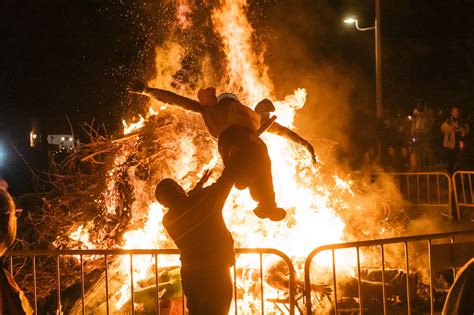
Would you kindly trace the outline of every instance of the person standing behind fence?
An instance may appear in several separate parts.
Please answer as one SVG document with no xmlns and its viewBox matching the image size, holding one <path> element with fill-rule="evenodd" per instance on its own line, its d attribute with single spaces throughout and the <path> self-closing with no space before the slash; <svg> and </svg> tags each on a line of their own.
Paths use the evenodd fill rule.
<svg viewBox="0 0 474 315">
<path fill-rule="evenodd" d="M 213 185 L 203 188 L 202 187 L 211 174 L 207 172 L 193 190 L 187 192 L 175 181 L 169 178 L 161 180 L 156 188 L 155 197 L 162 205 L 168 208 L 168 212 L 164 215 L 162 223 L 180 251 L 182 287 L 187 300 L 187 305 L 190 315 L 221 315 L 228 314 L 231 305 L 233 288 L 230 273 L 230 268 L 235 262 L 233 239 L 225 224 L 222 214 L 223 207 L 235 182 L 236 170 L 241 168 L 234 167 L 237 162 L 225 168 L 220 178 Z"/>
<path fill-rule="evenodd" d="M 432 128 L 434 123 L 435 117 L 433 110 L 421 99 L 418 100 L 412 117 L 411 140 L 413 144 L 413 147 L 417 153 L 417 159 L 418 159 L 420 168 L 425 169 L 429 167 L 433 162 L 433 151 L 431 146 L 432 138 Z"/>
<path fill-rule="evenodd" d="M 404 145 L 400 148 L 400 152 L 397 158 L 396 167 L 397 171 L 402 172 L 413 172 L 417 170 L 416 158 L 416 154 L 413 151 L 413 149 L 406 145 Z"/>
<path fill-rule="evenodd" d="M 2 267 L 0 270 L 0 314 L 5 315 L 12 315 L 33 314 L 33 311 L 27 299 L 9 272 Z M 0 178 L 0 256 L 1 258 L 4 254 L 13 243 L 16 237 L 17 223 L 16 215 L 17 213 L 13 199 L 7 191 L 7 183 Z"/>
<path fill-rule="evenodd" d="M 396 150 L 394 146 L 392 145 L 388 145 L 385 153 L 382 157 L 382 165 L 385 170 L 389 172 L 391 172 L 396 171 L 397 165 L 397 159 Z"/>
<path fill-rule="evenodd" d="M 451 114 L 449 118 L 442 124 L 441 129 L 444 135 L 443 141 L 443 145 L 446 163 L 447 163 L 447 169 L 449 173 L 454 173 L 456 167 L 457 157 L 460 151 L 461 143 L 462 138 L 468 134 L 470 130 L 468 124 L 461 120 L 461 115 L 459 107 L 453 106 L 451 109 Z"/>
</svg>

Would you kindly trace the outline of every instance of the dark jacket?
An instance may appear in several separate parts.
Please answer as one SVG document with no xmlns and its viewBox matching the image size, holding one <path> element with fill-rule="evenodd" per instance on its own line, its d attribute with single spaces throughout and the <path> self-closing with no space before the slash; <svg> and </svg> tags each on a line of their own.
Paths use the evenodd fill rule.
<svg viewBox="0 0 474 315">
<path fill-rule="evenodd" d="M 463 268 L 459 271 L 446 299 L 445 304 L 442 311 L 442 315 L 457 314 L 474 314 L 474 258 L 473 258 L 463 266 Z"/>
<path fill-rule="evenodd" d="M 14 315 L 33 314 L 33 311 L 26 297 L 8 271 L 0 268 L 0 314 L 5 315 Z"/>
<path fill-rule="evenodd" d="M 171 209 L 164 215 L 163 224 L 181 252 L 181 260 L 183 269 L 193 270 L 206 268 L 217 265 L 225 265 L 232 266 L 235 262 L 233 240 L 231 235 L 226 226 L 222 215 L 222 211 L 228 195 L 234 183 L 233 177 L 229 171 L 224 170 L 222 176 L 213 184 L 186 197 L 185 205 L 185 209 Z"/>
</svg>

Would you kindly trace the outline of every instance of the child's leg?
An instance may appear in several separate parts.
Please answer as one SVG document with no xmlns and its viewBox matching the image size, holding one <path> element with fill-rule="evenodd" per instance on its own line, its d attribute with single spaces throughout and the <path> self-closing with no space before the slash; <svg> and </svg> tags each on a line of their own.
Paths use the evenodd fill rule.
<svg viewBox="0 0 474 315">
<path fill-rule="evenodd" d="M 281 208 L 277 208 L 273 183 L 271 165 L 271 161 L 265 144 L 259 139 L 262 142 L 253 148 L 254 152 L 252 162 L 251 160 L 252 166 L 248 168 L 250 173 L 248 175 L 251 179 L 249 189 L 253 199 L 259 203 L 257 208 L 253 211 L 259 218 L 270 218 L 271 220 L 278 221 L 283 220 L 287 213 Z"/>
<path fill-rule="evenodd" d="M 253 152 L 253 158 L 251 167 L 248 168 L 248 175 L 251 179 L 249 187 L 252 198 L 259 203 L 259 205 L 267 207 L 276 207 L 274 188 L 273 187 L 273 181 L 271 169 L 271 162 L 265 145 L 263 142 L 258 147 L 254 145 Z"/>
<path fill-rule="evenodd" d="M 232 158 L 237 158 L 242 167 L 240 173 L 236 179 L 236 188 L 241 189 L 249 187 L 252 198 L 260 204 L 254 211 L 259 218 L 269 218 L 276 221 L 282 220 L 286 216 L 286 212 L 276 206 L 271 167 L 271 162 L 266 145 L 261 139 L 248 129 L 240 126 L 231 126 L 222 132 L 218 142 L 219 151 L 225 165 L 228 165 Z"/>
</svg>

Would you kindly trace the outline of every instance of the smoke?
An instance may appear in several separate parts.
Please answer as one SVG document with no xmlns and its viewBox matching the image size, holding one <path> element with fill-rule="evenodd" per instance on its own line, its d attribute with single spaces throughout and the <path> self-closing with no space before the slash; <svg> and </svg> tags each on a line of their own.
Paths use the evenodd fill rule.
<svg viewBox="0 0 474 315">
<path fill-rule="evenodd" d="M 279 98 L 288 94 L 297 87 L 304 87 L 308 93 L 306 105 L 296 114 L 295 130 L 312 141 L 324 164 L 322 171 L 327 174 L 336 174 L 343 179 L 351 178 L 350 160 L 363 151 L 371 142 L 375 133 L 370 114 L 360 115 L 370 111 L 371 85 L 361 69 L 340 53 L 346 46 L 353 44 L 349 38 L 345 43 L 340 20 L 327 1 L 298 1 L 271 3 L 262 9 L 262 14 L 249 15 L 258 30 L 255 35 L 256 48 L 260 47 L 267 52 L 265 56 L 275 88 L 275 93 Z M 403 213 L 402 198 L 392 179 L 386 175 L 375 179 L 362 176 L 352 177 L 355 197 L 348 196 L 344 199 L 349 205 L 341 215 L 346 224 L 345 233 L 347 240 L 377 238 L 383 238 L 401 235 L 407 220 Z M 258 8 L 251 8 L 258 13 Z M 367 119 L 359 119 L 363 115 Z"/>
<path fill-rule="evenodd" d="M 353 120 L 353 113 L 368 106 L 366 101 L 371 98 L 368 81 L 359 67 L 353 64 L 340 53 L 350 43 L 344 43 L 345 39 L 341 33 L 342 25 L 338 23 L 339 19 L 330 7 L 327 1 L 297 1 L 269 5 L 265 12 L 265 16 L 262 28 L 267 34 L 261 36 L 265 38 L 267 43 L 267 59 L 275 85 L 278 96 L 286 95 L 297 86 L 304 86 L 308 92 L 308 98 L 304 108 L 297 114 L 296 127 L 301 133 L 311 138 L 322 138 L 334 141 L 339 144 L 339 150 L 346 152 L 353 149 L 353 138 L 359 135 L 350 136 L 351 125 L 358 123 Z M 358 128 L 364 128 L 367 122 L 359 122 Z"/>
<path fill-rule="evenodd" d="M 156 75 L 152 80 L 147 83 L 151 86 L 158 86 L 164 89 L 172 89 L 173 79 L 174 75 L 180 70 L 182 66 L 181 63 L 185 55 L 185 50 L 182 45 L 177 42 L 170 40 L 168 40 L 161 45 L 156 47 L 155 51 L 156 55 L 155 62 Z"/>
</svg>

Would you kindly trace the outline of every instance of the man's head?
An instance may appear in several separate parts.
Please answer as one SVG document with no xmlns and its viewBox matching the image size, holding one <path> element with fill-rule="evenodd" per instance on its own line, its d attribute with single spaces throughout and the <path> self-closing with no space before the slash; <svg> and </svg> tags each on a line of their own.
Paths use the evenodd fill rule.
<svg viewBox="0 0 474 315">
<path fill-rule="evenodd" d="M 174 180 L 170 178 L 166 178 L 159 182 L 156 188 L 155 193 L 155 198 L 164 206 L 168 208 L 178 208 L 184 206 L 185 201 L 188 196 L 182 187 Z"/>
<path fill-rule="evenodd" d="M 12 198 L 8 192 L 4 189 L 0 189 L 0 257 L 12 244 L 16 237 L 17 224 L 15 206 L 14 202 Z"/>
<path fill-rule="evenodd" d="M 458 119 L 460 115 L 460 111 L 459 107 L 455 106 L 454 105 L 451 109 L 451 115 L 454 119 Z"/>
<path fill-rule="evenodd" d="M 275 107 L 272 102 L 268 99 L 264 99 L 258 103 L 255 108 L 255 111 L 262 116 L 262 118 L 268 119 L 270 117 L 270 113 L 275 111 Z"/>
<path fill-rule="evenodd" d="M 209 88 L 199 90 L 198 93 L 198 98 L 201 104 L 205 105 L 206 106 L 212 106 L 216 104 L 217 100 L 216 91 L 214 87 L 207 87 Z"/>
</svg>

